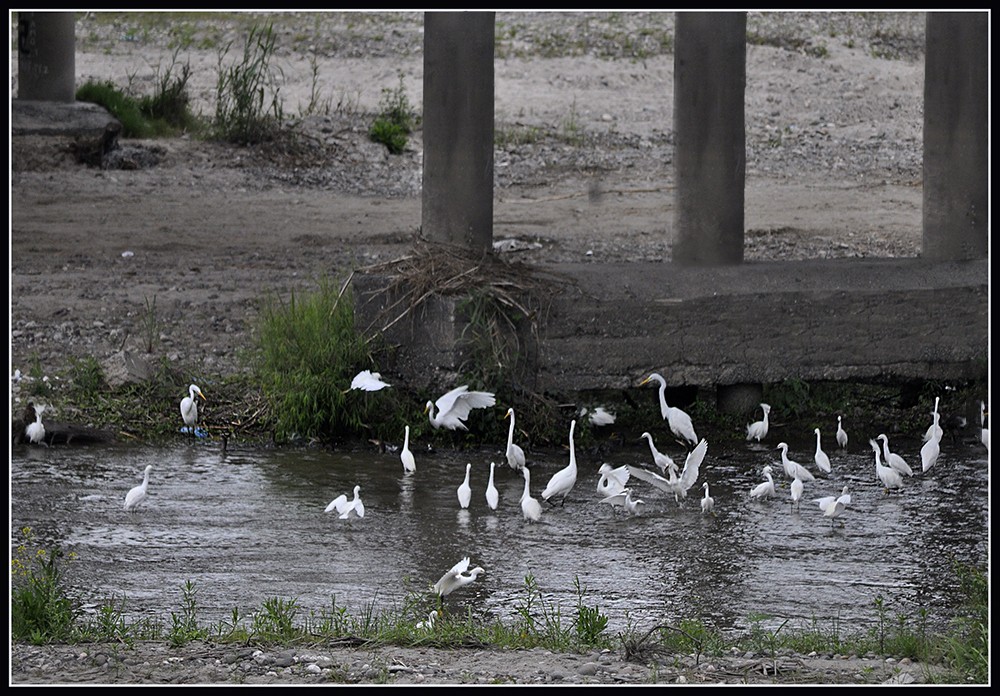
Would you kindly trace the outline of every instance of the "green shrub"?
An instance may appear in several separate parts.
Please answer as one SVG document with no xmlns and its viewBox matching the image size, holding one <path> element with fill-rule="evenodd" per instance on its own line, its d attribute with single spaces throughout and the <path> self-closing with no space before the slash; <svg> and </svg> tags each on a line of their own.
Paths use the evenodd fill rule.
<svg viewBox="0 0 1000 696">
<path fill-rule="evenodd" d="M 64 582 L 60 565 L 63 555 L 60 549 L 49 550 L 39 547 L 33 549 L 33 538 L 30 528 L 26 527 L 21 529 L 22 541 L 12 552 L 11 573 L 11 599 L 10 610 L 11 634 L 14 639 L 29 641 L 36 644 L 65 641 L 71 637 L 80 611 L 69 595 Z"/>
<path fill-rule="evenodd" d="M 281 72 L 272 68 L 271 61 L 275 51 L 276 40 L 271 23 L 263 27 L 255 24 L 251 28 L 244 45 L 242 57 L 230 66 L 224 67 L 223 62 L 230 49 L 232 41 L 220 50 L 214 125 L 217 136 L 231 142 L 254 144 L 272 139 L 282 126 L 284 115 L 278 84 Z"/>
<path fill-rule="evenodd" d="M 405 148 L 416 122 L 416 117 L 410 105 L 404 88 L 402 75 L 399 77 L 399 85 L 395 88 L 383 88 L 379 113 L 369 131 L 369 136 L 372 141 L 384 144 L 391 154 L 401 154 Z"/>
</svg>

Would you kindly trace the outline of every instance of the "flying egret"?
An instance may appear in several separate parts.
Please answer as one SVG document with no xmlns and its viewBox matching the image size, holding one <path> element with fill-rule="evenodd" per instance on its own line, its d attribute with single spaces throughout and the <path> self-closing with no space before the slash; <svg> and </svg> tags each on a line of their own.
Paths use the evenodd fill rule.
<svg viewBox="0 0 1000 696">
<path fill-rule="evenodd" d="M 794 478 L 797 476 L 805 482 L 815 480 L 814 475 L 799 463 L 789 458 L 787 454 L 788 450 L 788 446 L 786 442 L 781 442 L 776 449 L 780 449 L 782 453 L 781 455 L 784 472 L 788 478 Z"/>
<path fill-rule="evenodd" d="M 669 427 L 676 437 L 694 446 L 698 441 L 690 416 L 680 408 L 668 406 L 665 395 L 666 381 L 659 373 L 652 373 L 638 385 L 643 386 L 651 381 L 656 381 L 659 385 L 658 393 L 662 418 L 667 420 Z"/>
<path fill-rule="evenodd" d="M 599 427 L 614 424 L 616 419 L 615 415 L 609 412 L 602 406 L 598 406 L 589 416 L 589 422 L 593 425 Z M 586 409 L 584 409 L 582 415 L 586 415 Z"/>
<path fill-rule="evenodd" d="M 759 484 L 751 490 L 750 497 L 754 499 L 765 499 L 771 496 L 775 496 L 776 492 L 772 475 L 772 469 L 769 465 L 764 467 L 762 473 L 767 480 Z"/>
<path fill-rule="evenodd" d="M 400 457 L 404 471 L 404 472 L 409 473 L 416 471 L 415 459 L 413 454 L 409 447 L 409 443 L 410 429 L 408 425 L 404 425 L 405 432 L 403 448 L 400 453 Z"/>
<path fill-rule="evenodd" d="M 515 429 L 515 416 L 513 408 L 509 408 L 504 418 L 510 418 L 510 423 L 507 444 L 505 453 L 508 464 L 512 469 L 523 469 L 526 464 L 525 454 L 522 448 L 513 442 L 513 438 Z"/>
<path fill-rule="evenodd" d="M 889 446 L 889 441 L 887 435 L 883 433 L 879 435 L 876 439 L 882 441 L 884 458 L 886 463 L 894 469 L 908 476 L 912 476 L 913 472 L 911 468 L 902 457 L 898 454 L 890 451 Z"/>
<path fill-rule="evenodd" d="M 765 403 L 761 403 L 760 406 L 763 412 L 763 416 L 762 420 L 746 425 L 746 441 L 755 440 L 759 442 L 767 435 L 769 425 L 768 420 L 769 412 L 771 407 Z"/>
<path fill-rule="evenodd" d="M 839 446 L 843 449 L 847 447 L 848 441 L 848 436 L 846 432 L 842 426 L 842 417 L 838 415 L 837 419 L 838 423 L 836 434 L 836 440 Z"/>
<path fill-rule="evenodd" d="M 980 417 L 981 435 L 980 439 L 982 443 L 988 450 L 990 449 L 989 436 L 989 430 L 986 426 L 986 417 L 988 416 L 988 412 L 986 411 L 985 402 L 981 400 L 980 405 Z"/>
<path fill-rule="evenodd" d="M 353 390 L 370 391 L 378 391 L 392 385 L 384 382 L 381 377 L 380 373 L 367 370 L 363 370 L 356 375 L 353 379 L 350 388 L 344 392 Z"/>
<path fill-rule="evenodd" d="M 180 405 L 180 411 L 184 423 L 192 429 L 198 425 L 198 409 L 196 397 L 200 397 L 207 401 L 205 396 L 197 385 L 191 384 L 189 387 L 189 395 L 181 400 Z"/>
<path fill-rule="evenodd" d="M 791 505 L 794 507 L 800 506 L 800 502 L 804 492 L 804 484 L 801 478 L 800 479 L 797 475 L 793 480 L 790 486 L 790 493 Z"/>
<path fill-rule="evenodd" d="M 471 499 L 470 474 L 472 465 L 471 463 L 467 463 L 466 471 L 464 480 L 457 490 L 457 494 L 460 505 L 462 509 L 468 509 Z"/>
<path fill-rule="evenodd" d="M 468 391 L 468 385 L 463 385 L 448 392 L 439 398 L 435 402 L 427 401 L 425 411 L 428 415 L 431 424 L 435 429 L 444 428 L 451 430 L 468 430 L 464 422 L 473 408 L 487 408 L 495 405 L 495 397 L 493 393 L 478 391 Z"/>
<path fill-rule="evenodd" d="M 935 465 L 940 455 L 940 438 L 936 437 L 931 437 L 928 441 L 923 444 L 920 451 L 922 464 L 922 472 L 925 473 Z M 939 414 L 934 414 L 935 422 L 940 418 Z"/>
<path fill-rule="evenodd" d="M 639 439 L 646 438 L 648 441 L 654 462 L 659 468 L 661 472 L 665 474 L 669 469 L 676 473 L 677 469 L 676 465 L 670 456 L 657 450 L 654 443 L 652 435 L 648 432 L 644 432 Z"/>
<path fill-rule="evenodd" d="M 700 467 L 707 452 L 707 441 L 703 438 L 699 443 L 687 456 L 684 467 L 679 476 L 676 475 L 675 470 L 671 470 L 668 479 L 653 472 L 637 467 L 628 466 L 630 475 L 645 481 L 666 492 L 673 494 L 676 502 L 680 503 L 681 498 L 687 498 L 687 492 L 693 486 L 697 479 Z"/>
<path fill-rule="evenodd" d="M 597 486 L 597 491 L 604 496 L 611 496 L 621 492 L 625 489 L 630 476 L 627 465 L 623 465 L 613 469 L 609 464 L 603 463 L 599 469 L 600 476 Z"/>
<path fill-rule="evenodd" d="M 525 483 L 523 493 L 520 500 L 522 512 L 525 520 L 529 522 L 536 522 L 540 520 L 542 513 L 542 508 L 538 500 L 530 495 L 530 471 L 526 466 L 522 471 Z"/>
<path fill-rule="evenodd" d="M 709 484 L 706 480 L 702 486 L 704 490 L 704 495 L 700 503 L 702 514 L 714 514 L 714 499 L 709 492 Z"/>
<path fill-rule="evenodd" d="M 425 621 L 421 621 L 416 624 L 417 629 L 433 630 L 438 614 L 437 610 L 432 610 Z"/>
<path fill-rule="evenodd" d="M 489 479 L 486 491 L 486 499 L 490 509 L 495 510 L 497 509 L 499 500 L 499 493 L 494 484 L 494 478 L 495 462 L 491 461 L 490 464 L 490 472 Z"/>
<path fill-rule="evenodd" d="M 575 485 L 577 477 L 577 464 L 575 455 L 574 434 L 576 420 L 572 420 L 570 425 L 569 436 L 569 462 L 567 466 L 553 474 L 541 495 L 542 499 L 552 504 L 554 498 L 559 497 L 561 506 L 565 504 L 566 497 Z"/>
<path fill-rule="evenodd" d="M 42 415 L 46 409 L 45 404 L 33 404 L 35 416 L 35 421 L 27 425 L 25 429 L 25 435 L 30 443 L 37 444 L 44 443 L 45 433 L 45 428 L 42 422 Z"/>
<path fill-rule="evenodd" d="M 815 462 L 818 468 L 825 473 L 831 473 L 832 469 L 829 457 L 822 449 L 821 444 L 821 432 L 819 428 L 815 428 L 814 430 L 816 437 L 816 449 L 814 457 Z"/>
<path fill-rule="evenodd" d="M 638 506 L 645 503 L 640 499 L 633 500 L 631 496 L 631 492 L 629 488 L 624 488 L 622 491 L 606 497 L 599 502 L 606 503 L 610 505 L 623 507 L 629 514 L 634 515 L 638 514 Z"/>
<path fill-rule="evenodd" d="M 469 571 L 468 570 L 470 563 L 469 557 L 466 557 L 457 563 L 435 583 L 432 589 L 438 596 L 442 598 L 454 591 L 476 580 L 477 576 L 485 571 L 484 569 L 478 566 Z"/>
<path fill-rule="evenodd" d="M 885 494 L 889 494 L 892 489 L 901 489 L 903 481 L 900 472 L 889 466 L 883 466 L 881 459 L 881 453 L 878 444 L 875 439 L 870 439 L 870 443 L 875 455 L 875 465 L 877 478 L 880 480 L 885 490 Z"/>
<path fill-rule="evenodd" d="M 147 465 L 144 470 L 143 480 L 140 484 L 132 488 L 125 497 L 124 508 L 125 512 L 131 512 L 144 500 L 147 494 L 150 473 L 152 469 L 152 465 Z"/>
<path fill-rule="evenodd" d="M 845 485 L 840 496 L 827 496 L 814 499 L 823 513 L 825 517 L 831 518 L 831 528 L 833 525 L 834 519 L 842 515 L 846 508 L 851 502 L 851 497 L 848 486 Z"/>
<path fill-rule="evenodd" d="M 931 413 L 932 417 L 932 423 L 923 434 L 922 441 L 925 442 L 929 441 L 932 437 L 936 437 L 940 441 L 943 435 L 943 431 L 939 421 L 939 413 L 938 409 L 939 405 L 940 397 L 936 397 L 935 402 L 934 409 Z"/>
</svg>

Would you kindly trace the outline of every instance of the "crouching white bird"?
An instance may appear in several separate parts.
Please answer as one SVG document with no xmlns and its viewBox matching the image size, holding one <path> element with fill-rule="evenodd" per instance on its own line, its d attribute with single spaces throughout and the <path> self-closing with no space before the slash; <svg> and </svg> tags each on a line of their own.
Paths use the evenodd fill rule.
<svg viewBox="0 0 1000 696">
<path fill-rule="evenodd" d="M 452 592 L 476 580 L 479 574 L 483 573 L 484 569 L 478 566 L 469 571 L 470 557 L 466 557 L 457 563 L 434 584 L 432 589 L 438 596 L 443 598 Z"/>
<path fill-rule="evenodd" d="M 851 502 L 851 497 L 848 486 L 845 485 L 840 496 L 826 496 L 814 499 L 825 516 L 831 519 L 831 527 L 833 524 L 833 520 L 841 516 Z"/>
<path fill-rule="evenodd" d="M 325 509 L 325 512 L 334 512 L 338 513 L 340 519 L 348 519 L 353 515 L 360 518 L 364 517 L 365 511 L 364 505 L 360 497 L 360 485 L 355 485 L 353 492 L 354 498 L 348 501 L 346 494 L 342 494 L 328 504 Z"/>
<path fill-rule="evenodd" d="M 589 416 L 589 422 L 594 426 L 599 427 L 614 424 L 616 419 L 615 415 L 609 412 L 602 406 L 598 406 Z M 581 413 L 581 417 L 587 414 L 587 409 L 583 408 Z"/>
<path fill-rule="evenodd" d="M 615 506 L 623 507 L 628 513 L 634 515 L 638 514 L 638 506 L 645 503 L 640 499 L 632 499 L 630 489 L 625 488 L 621 491 L 604 498 L 599 502 Z"/>
<path fill-rule="evenodd" d="M 767 434 L 769 425 L 768 420 L 769 412 L 771 407 L 765 403 L 761 403 L 760 406 L 763 412 L 763 416 L 762 420 L 746 425 L 746 441 L 755 440 L 759 443 Z"/>
<path fill-rule="evenodd" d="M 522 469 L 523 478 L 525 482 L 524 489 L 520 502 L 523 516 L 526 521 L 531 522 L 538 522 L 542 514 L 542 507 L 538 500 L 530 495 L 530 470 L 526 467 Z"/>
<path fill-rule="evenodd" d="M 435 429 L 442 428 L 453 430 L 468 430 L 465 421 L 473 408 L 488 408 L 495 405 L 495 394 L 481 391 L 469 391 L 467 384 L 450 391 L 439 398 L 435 402 L 427 401 L 425 411 L 428 415 L 431 424 Z"/>
<path fill-rule="evenodd" d="M 129 512 L 134 511 L 137 506 L 146 498 L 149 480 L 149 476 L 152 469 L 152 465 L 147 465 L 144 470 L 143 480 L 140 484 L 132 488 L 126 495 L 124 503 L 124 511 Z"/>
<path fill-rule="evenodd" d="M 181 400 L 180 405 L 180 412 L 185 425 L 194 428 L 198 423 L 198 405 L 195 397 L 200 397 L 207 402 L 207 400 L 203 393 L 197 385 L 191 384 L 189 387 L 189 395 Z"/>
<path fill-rule="evenodd" d="M 576 421 L 572 420 L 570 425 L 569 438 L 569 462 L 567 466 L 553 474 L 541 495 L 542 499 L 553 505 L 553 498 L 560 498 L 560 505 L 564 505 L 567 496 L 575 485 L 578 471 L 575 455 L 574 436 Z"/>
<path fill-rule="evenodd" d="M 750 497 L 754 499 L 765 499 L 776 494 L 775 486 L 773 480 L 772 473 L 772 469 L 769 465 L 764 467 L 762 473 L 766 480 L 753 488 L 750 493 Z"/>
<path fill-rule="evenodd" d="M 40 444 L 44 443 L 45 433 L 45 428 L 42 422 L 42 415 L 46 409 L 45 404 L 33 404 L 33 408 L 35 413 L 35 421 L 29 424 L 25 429 L 25 435 L 30 443 L 36 444 Z"/>
<path fill-rule="evenodd" d="M 353 379 L 350 387 L 347 391 L 353 390 L 370 391 L 379 391 L 392 385 L 382 380 L 380 373 L 367 370 L 363 370 L 356 375 Z"/>
<path fill-rule="evenodd" d="M 652 381 L 656 381 L 659 385 L 658 394 L 662 418 L 667 420 L 669 427 L 676 437 L 691 445 L 696 445 L 698 441 L 690 416 L 680 408 L 672 407 L 667 404 L 665 395 L 666 385 L 665 379 L 659 373 L 652 373 L 638 385 L 642 386 Z"/>
<path fill-rule="evenodd" d="M 622 492 L 626 486 L 630 476 L 627 465 L 623 465 L 613 469 L 609 464 L 603 463 L 599 469 L 599 480 L 597 486 L 597 491 L 604 496 L 612 496 Z"/>
<path fill-rule="evenodd" d="M 433 630 L 438 613 L 436 610 L 432 610 L 429 614 L 426 620 L 418 622 L 416 625 L 417 629 Z"/>
</svg>

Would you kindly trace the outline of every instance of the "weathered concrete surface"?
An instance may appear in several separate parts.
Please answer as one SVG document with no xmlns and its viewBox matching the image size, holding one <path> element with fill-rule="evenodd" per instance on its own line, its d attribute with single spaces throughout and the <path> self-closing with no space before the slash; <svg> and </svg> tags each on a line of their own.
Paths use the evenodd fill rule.
<svg viewBox="0 0 1000 696">
<path fill-rule="evenodd" d="M 751 263 L 723 267 L 687 268 L 668 263 L 566 264 L 538 267 L 547 276 L 565 279 L 551 284 L 536 322 L 534 389 L 555 392 L 632 387 L 651 371 L 661 372 L 669 385 L 714 386 L 777 382 L 792 378 L 807 380 L 922 379 L 985 379 L 988 361 L 988 261 L 929 262 L 918 259 L 856 259 L 848 260 Z M 444 340 L 461 338 L 464 319 L 456 310 L 458 298 L 437 298 L 406 321 L 397 323 L 384 337 L 396 346 L 409 374 L 454 373 L 460 362 L 460 347 L 450 351 Z M 359 315 L 371 317 L 377 308 L 364 300 L 386 280 L 368 277 L 358 285 Z"/>
</svg>

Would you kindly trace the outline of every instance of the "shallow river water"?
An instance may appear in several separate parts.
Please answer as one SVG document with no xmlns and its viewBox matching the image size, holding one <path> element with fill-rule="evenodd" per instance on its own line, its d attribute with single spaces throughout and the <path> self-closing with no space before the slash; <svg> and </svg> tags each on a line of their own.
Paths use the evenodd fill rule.
<svg viewBox="0 0 1000 696">
<path fill-rule="evenodd" d="M 927 474 L 920 474 L 919 438 L 889 441 L 919 473 L 905 480 L 903 490 L 886 496 L 876 478 L 873 454 L 867 445 L 829 451 L 834 471 L 807 484 L 801 509 L 792 509 L 776 443 L 732 444 L 730 451 L 709 450 L 697 484 L 682 503 L 634 478 L 633 493 L 645 501 L 637 516 L 599 503 L 598 469 L 602 463 L 652 466 L 646 440 L 628 444 L 606 459 L 577 449 L 578 481 L 564 506 L 545 507 L 540 524 L 528 524 L 520 512 L 523 478 L 506 465 L 502 452 L 432 452 L 413 441 L 417 471 L 405 475 L 397 452 L 339 452 L 311 450 L 222 450 L 217 442 L 197 441 L 172 447 L 14 448 L 10 479 L 11 545 L 19 543 L 21 527 L 29 526 L 38 544 L 76 553 L 66 572 L 74 592 L 92 607 L 113 598 L 125 598 L 127 616 L 158 618 L 169 626 L 171 612 L 181 612 L 184 583 L 195 585 L 199 624 L 229 619 L 237 606 L 242 614 L 259 608 L 267 598 L 296 599 L 300 613 L 322 613 L 335 605 L 359 616 L 367 607 L 395 609 L 410 592 L 425 589 L 465 555 L 485 570 L 476 582 L 447 597 L 448 608 L 509 620 L 526 598 L 525 577 L 532 575 L 549 606 L 571 621 L 579 597 L 608 616 L 611 630 L 695 617 L 724 631 L 760 624 L 855 628 L 871 625 L 879 596 L 892 617 L 928 608 L 932 621 L 946 621 L 960 601 L 953 562 L 984 565 L 989 555 L 988 452 L 972 442 L 944 443 L 940 462 Z M 568 450 L 529 453 L 532 494 L 538 498 L 550 476 L 569 462 Z M 323 510 L 341 492 L 350 496 L 358 484 L 367 514 L 361 519 L 342 520 Z M 854 497 L 839 525 L 823 517 L 812 497 L 838 494 L 846 483 Z M 778 497 L 758 502 L 748 496 L 766 464 L 772 464 Z M 133 514 L 123 511 L 124 496 L 153 465 L 146 499 Z M 496 461 L 500 508 L 490 510 L 484 495 L 491 460 Z M 456 492 L 471 462 L 472 504 L 460 510 Z M 814 471 L 813 446 L 802 442 L 789 455 Z M 701 483 L 708 480 L 717 515 L 700 514 Z M 682 462 L 683 453 L 657 442 L 658 447 Z"/>
</svg>

